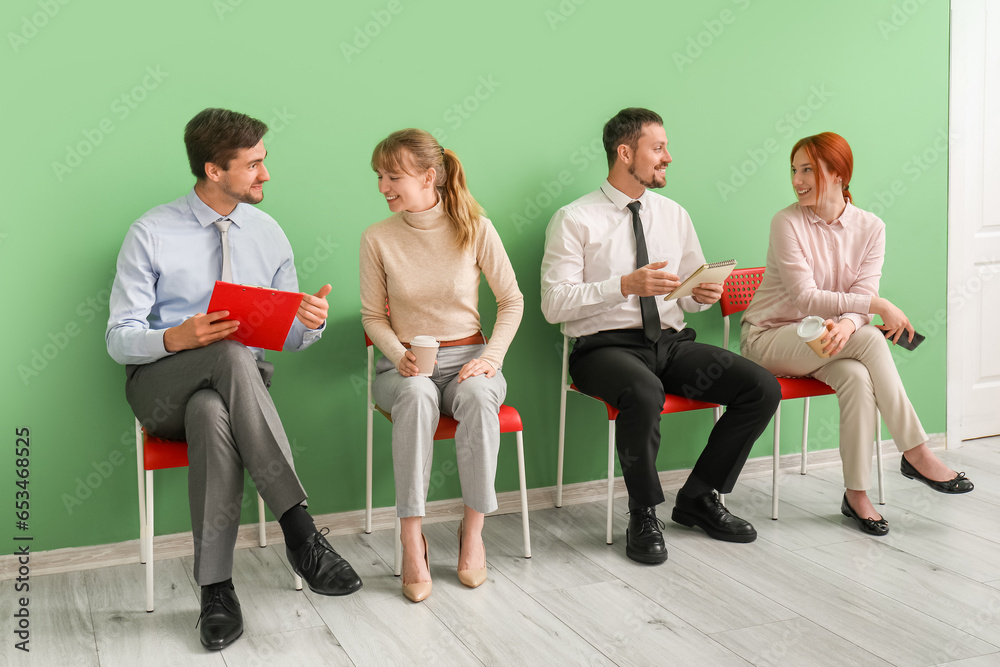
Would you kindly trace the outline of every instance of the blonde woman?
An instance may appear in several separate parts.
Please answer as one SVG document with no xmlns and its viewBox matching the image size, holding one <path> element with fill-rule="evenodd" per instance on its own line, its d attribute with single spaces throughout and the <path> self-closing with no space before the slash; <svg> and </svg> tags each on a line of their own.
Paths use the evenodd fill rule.
<svg viewBox="0 0 1000 667">
<path fill-rule="evenodd" d="M 485 514 L 497 509 L 494 483 L 500 433 L 497 415 L 507 390 L 500 367 L 522 317 L 523 298 L 499 235 L 467 188 L 463 167 L 454 152 L 442 148 L 432 135 L 416 128 L 394 132 L 376 146 L 370 163 L 377 176 L 379 189 L 393 215 L 367 229 L 362 236 L 360 259 L 362 318 L 366 332 L 384 356 L 377 363 L 372 395 L 379 406 L 391 413 L 394 476 L 403 550 L 402 586 L 405 597 L 417 603 L 429 596 L 432 588 L 426 542 L 421 529 L 432 464 L 433 436 L 441 412 L 455 417 L 459 424 L 455 437 L 459 475 L 465 507 L 459 534 L 458 578 L 468 587 L 478 587 L 486 578 L 485 547 L 481 536 Z M 409 343 L 417 335 L 429 335 L 441 343 L 431 377 L 420 376 Z M 484 275 L 497 301 L 496 324 L 488 341 L 482 332 L 478 308 L 480 276 Z"/>
</svg>

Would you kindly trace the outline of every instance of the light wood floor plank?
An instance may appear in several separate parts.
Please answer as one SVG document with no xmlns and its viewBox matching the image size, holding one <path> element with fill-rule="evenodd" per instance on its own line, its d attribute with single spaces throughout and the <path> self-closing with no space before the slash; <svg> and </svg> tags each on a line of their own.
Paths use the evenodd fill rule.
<svg viewBox="0 0 1000 667">
<path fill-rule="evenodd" d="M 487 550 L 489 572 L 487 582 L 475 589 L 468 589 L 458 581 L 455 569 L 457 565 L 457 522 L 446 522 L 423 527 L 429 542 L 434 589 L 432 596 L 420 604 L 429 608 L 479 660 L 488 665 L 552 665 L 553 656 L 560 656 L 564 664 L 611 664 L 601 653 L 509 580 L 501 571 L 490 565 L 490 559 L 499 555 L 499 549 Z M 392 533 L 386 530 L 384 535 L 372 534 L 372 542 L 388 563 L 392 560 Z M 489 546 L 488 527 L 483 537 Z"/>
<path fill-rule="evenodd" d="M 972 657 L 994 652 L 995 647 L 960 630 L 949 626 L 843 576 L 816 565 L 803 557 L 762 540 L 746 545 L 734 545 L 691 535 L 673 538 L 680 549 L 736 579 L 822 627 L 830 628 L 864 649 L 894 664 L 903 665 L 928 665 L 933 663 L 927 657 L 944 645 L 955 644 L 961 650 L 957 658 Z"/>
<path fill-rule="evenodd" d="M 88 590 L 91 608 L 97 610 L 111 608 L 130 611 L 146 611 L 145 565 L 138 563 L 125 565 L 82 572 Z M 193 599 L 193 584 L 190 572 L 180 558 L 163 561 L 156 561 L 154 571 L 154 605 L 163 600 L 178 597 Z"/>
<path fill-rule="evenodd" d="M 544 554 L 543 558 L 523 559 L 522 525 L 519 515 L 487 517 L 484 533 L 484 540 L 490 565 L 500 571 L 525 592 L 532 593 L 543 590 L 558 589 L 614 580 L 615 576 L 597 565 L 548 531 L 533 525 L 532 536 L 533 549 Z"/>
<path fill-rule="evenodd" d="M 157 665 L 182 667 L 207 665 L 220 667 L 225 665 L 221 652 L 208 652 L 200 643 L 198 630 L 194 627 L 199 615 L 199 601 L 192 596 L 167 598 L 159 602 L 154 613 L 148 613 L 143 610 L 119 610 L 108 608 L 94 612 L 94 624 L 101 661 L 101 667 L 134 667 L 138 665 Z"/>
<path fill-rule="evenodd" d="M 557 617 L 574 629 L 617 665 L 633 665 L 642 666 L 656 664 L 669 660 L 670 664 L 723 666 L 748 664 L 732 652 L 623 582 L 612 581 L 571 588 L 536 592 L 533 596 Z"/>
<path fill-rule="evenodd" d="M 714 639 L 754 665 L 765 665 L 777 667 L 842 667 L 847 664 L 856 667 L 884 667 L 890 664 L 855 645 L 834 633 L 804 618 L 798 618 L 759 626 L 723 632 L 713 635 Z"/>
<path fill-rule="evenodd" d="M 941 663 L 936 667 L 996 667 L 1000 662 L 1000 652 L 990 655 L 945 663 Z"/>
<path fill-rule="evenodd" d="M 2 640 L 0 644 L 0 665 L 79 665 L 89 667 L 98 665 L 94 627 L 89 607 L 89 601 L 82 573 L 76 572 L 46 577 L 29 577 L 27 591 L 14 591 L 15 581 L 7 581 L 0 583 L 0 599 L 2 603 Z M 20 629 L 20 619 L 15 619 L 14 614 L 21 612 L 20 598 L 26 598 L 28 602 L 28 653 L 17 649 L 13 646 L 22 639 L 13 632 Z"/>
<path fill-rule="evenodd" d="M 703 632 L 710 633 L 794 618 L 796 614 L 738 581 L 701 562 L 682 551 L 671 548 L 671 530 L 669 525 L 664 529 L 668 550 L 668 561 L 659 565 L 644 565 L 628 559 L 624 552 L 624 534 L 613 546 L 604 544 L 605 508 L 600 505 L 592 504 L 537 511 L 532 515 L 536 524 L 559 537 L 576 550 L 661 606 L 675 614 Z M 737 550 L 747 545 L 732 545 Z M 624 520 L 618 519 L 624 532 Z"/>
<path fill-rule="evenodd" d="M 1000 591 L 990 586 L 974 581 L 876 540 L 866 540 L 798 551 L 800 555 L 827 568 L 941 621 L 1000 647 Z"/>
<path fill-rule="evenodd" d="M 352 662 L 329 628 L 324 626 L 268 635 L 244 637 L 223 651 L 222 655 L 228 667 L 270 667 L 276 665 L 293 665 L 297 667 L 354 666 Z"/>
</svg>

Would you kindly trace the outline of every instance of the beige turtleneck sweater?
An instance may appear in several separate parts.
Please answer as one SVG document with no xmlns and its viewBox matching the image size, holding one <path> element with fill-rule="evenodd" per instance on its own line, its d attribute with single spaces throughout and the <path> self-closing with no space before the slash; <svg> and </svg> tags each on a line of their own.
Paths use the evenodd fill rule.
<svg viewBox="0 0 1000 667">
<path fill-rule="evenodd" d="M 467 249 L 458 249 L 453 225 L 440 200 L 435 207 L 420 213 L 401 212 L 369 227 L 362 236 L 360 255 L 360 282 L 363 325 L 368 336 L 387 358 L 397 365 L 406 351 L 401 342 L 409 343 L 415 335 L 429 335 L 440 341 L 457 340 L 476 334 L 481 327 L 478 309 L 480 275 L 484 274 L 497 301 L 498 309 L 495 326 L 486 349 L 480 357 L 498 369 L 515 334 L 523 313 L 523 296 L 519 290 L 514 272 L 498 234 L 490 221 L 482 217 L 474 243 Z"/>
</svg>

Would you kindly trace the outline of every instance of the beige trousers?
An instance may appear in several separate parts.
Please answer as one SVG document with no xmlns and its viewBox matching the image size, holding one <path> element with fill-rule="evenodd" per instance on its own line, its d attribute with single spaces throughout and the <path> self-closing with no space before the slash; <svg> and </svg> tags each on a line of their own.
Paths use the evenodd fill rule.
<svg viewBox="0 0 1000 667">
<path fill-rule="evenodd" d="M 852 335 L 843 349 L 835 356 L 825 359 L 819 357 L 797 336 L 795 324 L 766 329 L 744 323 L 741 338 L 741 351 L 743 356 L 780 376 L 800 377 L 810 376 L 828 384 L 836 391 L 840 410 L 840 447 L 845 485 L 850 490 L 868 490 L 871 480 L 871 464 L 877 407 L 888 427 L 898 450 L 902 452 L 925 443 L 927 436 L 906 394 L 886 342 L 880 330 L 871 325 L 864 326 Z"/>
</svg>

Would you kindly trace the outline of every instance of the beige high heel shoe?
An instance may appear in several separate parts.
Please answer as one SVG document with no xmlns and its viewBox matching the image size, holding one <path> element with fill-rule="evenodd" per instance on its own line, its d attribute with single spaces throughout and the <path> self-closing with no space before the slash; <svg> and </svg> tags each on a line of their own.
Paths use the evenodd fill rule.
<svg viewBox="0 0 1000 667">
<path fill-rule="evenodd" d="M 402 592 L 405 597 L 413 602 L 420 602 L 427 598 L 431 594 L 432 588 L 432 582 L 419 582 L 410 584 L 402 583 Z M 424 545 L 424 559 L 429 571 L 429 552 L 426 538 L 423 534 L 421 535 Z"/>
<path fill-rule="evenodd" d="M 457 570 L 458 577 L 461 583 L 466 586 L 472 588 L 476 588 L 485 582 L 487 578 L 487 569 L 484 564 L 483 568 L 477 569 Z M 462 528 L 464 522 L 460 522 L 458 529 L 459 553 L 459 560 L 461 557 L 461 552 L 463 532 Z"/>
</svg>

